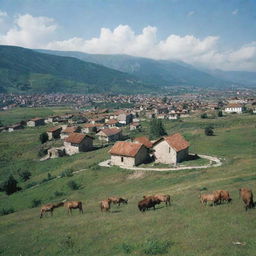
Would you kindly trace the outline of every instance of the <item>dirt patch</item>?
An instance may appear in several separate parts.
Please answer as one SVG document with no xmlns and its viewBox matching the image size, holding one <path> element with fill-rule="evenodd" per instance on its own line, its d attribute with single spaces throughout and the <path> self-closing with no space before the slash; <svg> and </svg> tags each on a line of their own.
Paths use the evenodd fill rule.
<svg viewBox="0 0 256 256">
<path fill-rule="evenodd" d="M 147 174 L 143 171 L 136 171 L 131 174 L 127 176 L 127 179 L 131 180 L 132 179 L 141 179 L 145 177 L 146 175 Z"/>
</svg>

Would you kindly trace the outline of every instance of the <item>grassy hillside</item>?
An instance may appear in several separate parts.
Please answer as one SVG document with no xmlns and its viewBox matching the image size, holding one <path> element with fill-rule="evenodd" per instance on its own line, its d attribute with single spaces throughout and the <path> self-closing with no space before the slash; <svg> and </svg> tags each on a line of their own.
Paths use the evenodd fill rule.
<svg viewBox="0 0 256 256">
<path fill-rule="evenodd" d="M 220 157 L 223 161 L 223 166 L 204 170 L 189 170 L 158 173 L 150 172 L 136 173 L 116 167 L 110 168 L 98 167 L 97 163 L 108 158 L 108 147 L 100 150 L 43 162 L 38 161 L 37 151 L 40 145 L 37 139 L 39 134 L 47 127 L 35 128 L 28 128 L 18 132 L 0 134 L 0 157 L 1 161 L 0 176 L 3 181 L 11 172 L 18 180 L 17 169 L 31 170 L 32 176 L 29 181 L 18 183 L 24 189 L 29 183 L 41 181 L 47 177 L 47 173 L 57 176 L 64 170 L 69 169 L 76 170 L 87 169 L 73 176 L 56 179 L 43 183 L 39 186 L 21 191 L 9 196 L 0 193 L 0 209 L 12 207 L 17 212 L 0 217 L 1 238 L 0 243 L 0 255 L 10 256 L 19 254 L 24 255 L 133 255 L 205 255 L 209 256 L 220 255 L 254 255 L 256 247 L 255 239 L 256 233 L 255 227 L 256 223 L 255 210 L 244 211 L 243 205 L 238 196 L 238 187 L 248 187 L 256 191 L 255 158 L 256 141 L 255 116 L 243 115 L 233 115 L 213 120 L 203 120 L 196 117 L 179 122 L 165 121 L 165 127 L 169 133 L 177 131 L 182 132 L 191 143 L 191 151 Z M 39 207 L 31 208 L 32 200 L 37 199 L 44 203 L 60 201 L 65 198 L 72 200 L 83 200 L 85 212 L 82 216 L 74 210 L 73 216 L 69 216 L 63 207 L 56 210 L 53 217 L 39 218 Z M 207 192 L 218 189 L 229 189 L 234 202 L 229 205 L 225 204 L 214 207 L 205 207 L 200 205 L 198 197 L 201 189 Z M 162 205 L 158 206 L 156 211 L 151 210 L 143 214 L 138 211 L 137 204 L 144 194 L 169 193 L 173 201 L 172 206 L 168 207 Z M 99 207 L 99 201 L 113 195 L 125 197 L 129 199 L 128 205 L 111 207 L 111 213 L 101 213 Z M 209 137 L 205 136 L 203 128 L 208 124 L 215 122 L 215 136 Z M 71 190 L 67 184 L 71 179 L 81 186 L 79 190 Z M 148 123 L 143 122 L 143 133 L 148 134 Z M 243 245 L 234 245 L 239 241 Z"/>
<path fill-rule="evenodd" d="M 57 92 L 68 93 L 92 93 L 113 92 L 117 93 L 124 92 L 128 93 L 143 92 L 147 89 L 151 91 L 152 87 L 147 87 L 136 78 L 128 74 L 102 66 L 96 64 L 83 61 L 75 58 L 52 55 L 40 53 L 32 50 L 19 47 L 9 46 L 0 46 L 0 92 L 31 93 L 53 93 Z"/>
</svg>

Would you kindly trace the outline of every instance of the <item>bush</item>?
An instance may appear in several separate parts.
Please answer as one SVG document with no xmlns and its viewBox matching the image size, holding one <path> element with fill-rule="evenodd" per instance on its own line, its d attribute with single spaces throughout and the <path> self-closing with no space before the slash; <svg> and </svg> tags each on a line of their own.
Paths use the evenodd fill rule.
<svg viewBox="0 0 256 256">
<path fill-rule="evenodd" d="M 150 134 L 152 138 L 157 138 L 163 136 L 167 134 L 161 120 L 159 119 L 157 119 L 153 118 L 150 122 Z"/>
<path fill-rule="evenodd" d="M 208 117 L 207 113 L 203 113 L 202 115 L 201 113 L 201 118 L 204 119 L 208 118 Z"/>
<path fill-rule="evenodd" d="M 28 171 L 21 171 L 23 172 L 18 172 L 19 175 L 24 182 L 30 179 L 31 173 Z"/>
<path fill-rule="evenodd" d="M 61 178 L 66 177 L 72 177 L 73 175 L 73 171 L 70 169 L 68 169 L 64 171 L 60 174 Z"/>
<path fill-rule="evenodd" d="M 25 189 L 31 188 L 32 187 L 38 184 L 38 183 L 34 181 L 35 182 L 28 183 L 25 187 Z"/>
<path fill-rule="evenodd" d="M 122 251 L 126 254 L 130 254 L 134 249 L 134 247 L 133 246 L 126 243 L 122 243 L 121 247 Z"/>
<path fill-rule="evenodd" d="M 1 189 L 1 190 L 6 192 L 7 195 L 13 194 L 14 193 L 22 189 L 16 185 L 18 184 L 18 183 L 13 176 L 14 175 L 10 175 L 8 179 L 2 184 Z"/>
<path fill-rule="evenodd" d="M 41 200 L 39 199 L 33 199 L 31 205 L 32 208 L 39 207 L 37 206 L 41 205 Z"/>
<path fill-rule="evenodd" d="M 47 178 L 43 179 L 40 183 L 44 183 L 56 178 L 56 176 L 52 176 L 49 172 L 47 175 Z"/>
<path fill-rule="evenodd" d="M 12 208 L 2 208 L 0 211 L 0 216 L 7 215 L 15 212 L 16 211 Z"/>
<path fill-rule="evenodd" d="M 220 109 L 220 111 L 218 111 L 218 117 L 223 117 L 223 113 Z"/>
<path fill-rule="evenodd" d="M 213 136 L 214 134 L 213 128 L 211 127 L 206 127 L 205 130 L 205 135 L 208 136 Z"/>
<path fill-rule="evenodd" d="M 152 255 L 165 254 L 167 253 L 170 246 L 171 246 L 170 242 L 166 241 L 149 240 L 145 245 L 144 252 L 147 255 Z"/>
<path fill-rule="evenodd" d="M 43 144 L 48 141 L 49 137 L 48 139 L 48 135 L 45 131 L 44 133 L 40 134 L 39 139 L 41 142 Z"/>
<path fill-rule="evenodd" d="M 67 184 L 70 189 L 74 190 L 78 190 L 80 186 L 74 181 L 72 180 L 67 183 Z"/>
</svg>

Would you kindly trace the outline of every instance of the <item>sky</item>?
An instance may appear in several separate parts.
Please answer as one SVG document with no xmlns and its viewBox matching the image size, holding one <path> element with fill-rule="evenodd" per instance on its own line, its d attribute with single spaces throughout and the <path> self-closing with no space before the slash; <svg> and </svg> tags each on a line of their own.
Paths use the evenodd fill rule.
<svg viewBox="0 0 256 256">
<path fill-rule="evenodd" d="M 256 0 L 0 0 L 0 45 L 13 45 L 36 49 L 44 49 L 72 51 L 80 51 L 88 53 L 111 54 L 125 54 L 156 59 L 179 60 L 199 67 L 215 69 L 249 71 L 256 71 Z"/>
</svg>

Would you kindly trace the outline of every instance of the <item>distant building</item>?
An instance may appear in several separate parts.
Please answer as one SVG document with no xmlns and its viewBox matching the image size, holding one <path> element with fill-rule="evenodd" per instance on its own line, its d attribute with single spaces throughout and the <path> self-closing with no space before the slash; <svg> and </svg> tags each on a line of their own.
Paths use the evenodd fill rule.
<svg viewBox="0 0 256 256">
<path fill-rule="evenodd" d="M 182 135 L 178 133 L 165 137 L 163 137 L 159 139 L 153 143 L 153 146 L 155 161 L 158 162 L 166 164 L 176 164 L 182 161 L 187 159 L 189 151 L 189 147 L 190 145 L 188 141 L 186 141 Z"/>
<path fill-rule="evenodd" d="M 97 124 L 87 123 L 89 124 L 84 124 L 82 128 L 82 132 L 87 134 L 88 133 L 95 133 L 99 131 L 99 130 L 104 128 L 104 124 Z"/>
<path fill-rule="evenodd" d="M 47 132 L 49 141 L 50 140 L 54 139 L 58 139 L 60 138 L 61 130 L 62 132 L 62 127 L 54 127 L 50 128 Z"/>
<path fill-rule="evenodd" d="M 130 124 L 130 130 L 136 130 L 140 128 L 141 128 L 141 124 L 137 122 L 134 122 Z"/>
<path fill-rule="evenodd" d="M 25 127 L 19 123 L 17 124 L 13 124 L 15 125 L 8 126 L 8 132 L 12 132 L 16 130 L 22 129 Z"/>
<path fill-rule="evenodd" d="M 111 156 L 111 165 L 125 166 L 130 167 L 136 166 L 142 163 L 146 162 L 149 156 L 148 154 L 148 150 L 143 144 L 139 143 L 135 143 L 123 141 L 118 141 L 120 142 L 116 142 L 109 152 Z"/>
<path fill-rule="evenodd" d="M 66 138 L 71 134 L 76 132 L 76 133 L 81 131 L 81 128 L 76 126 L 69 126 L 67 127 L 63 130 L 61 132 L 61 136 L 60 134 L 61 139 L 65 139 Z"/>
<path fill-rule="evenodd" d="M 80 152 L 84 152 L 92 150 L 93 146 L 93 139 L 91 136 L 79 133 L 71 133 L 64 141 L 64 145 L 66 154 L 68 155 L 72 155 Z"/>
<path fill-rule="evenodd" d="M 149 137 L 144 136 L 140 137 L 134 138 L 134 141 L 132 142 L 136 143 L 140 143 L 142 144 L 149 149 L 152 148 L 153 144 L 148 138 Z"/>
<path fill-rule="evenodd" d="M 118 126 L 118 121 L 114 119 L 111 119 L 107 121 L 105 125 L 106 125 L 107 128 L 113 128 Z"/>
<path fill-rule="evenodd" d="M 117 119 L 119 122 L 120 123 L 124 125 L 130 124 L 131 123 L 133 119 L 133 115 L 130 113 L 120 113 L 117 118 Z"/>
<path fill-rule="evenodd" d="M 27 122 L 27 126 L 32 127 L 43 125 L 45 124 L 45 120 L 42 118 L 34 118 L 32 119 Z"/>
<path fill-rule="evenodd" d="M 60 118 L 59 116 L 51 116 L 45 119 L 45 123 L 50 123 L 57 122 L 61 119 Z"/>
<path fill-rule="evenodd" d="M 225 108 L 225 112 L 230 113 L 243 113 L 245 109 L 243 104 L 235 103 L 232 103 L 228 104 Z"/>
<path fill-rule="evenodd" d="M 118 140 L 122 138 L 122 130 L 118 128 L 106 128 L 101 130 L 95 135 L 98 136 L 99 140 L 109 142 L 113 142 Z"/>
</svg>

